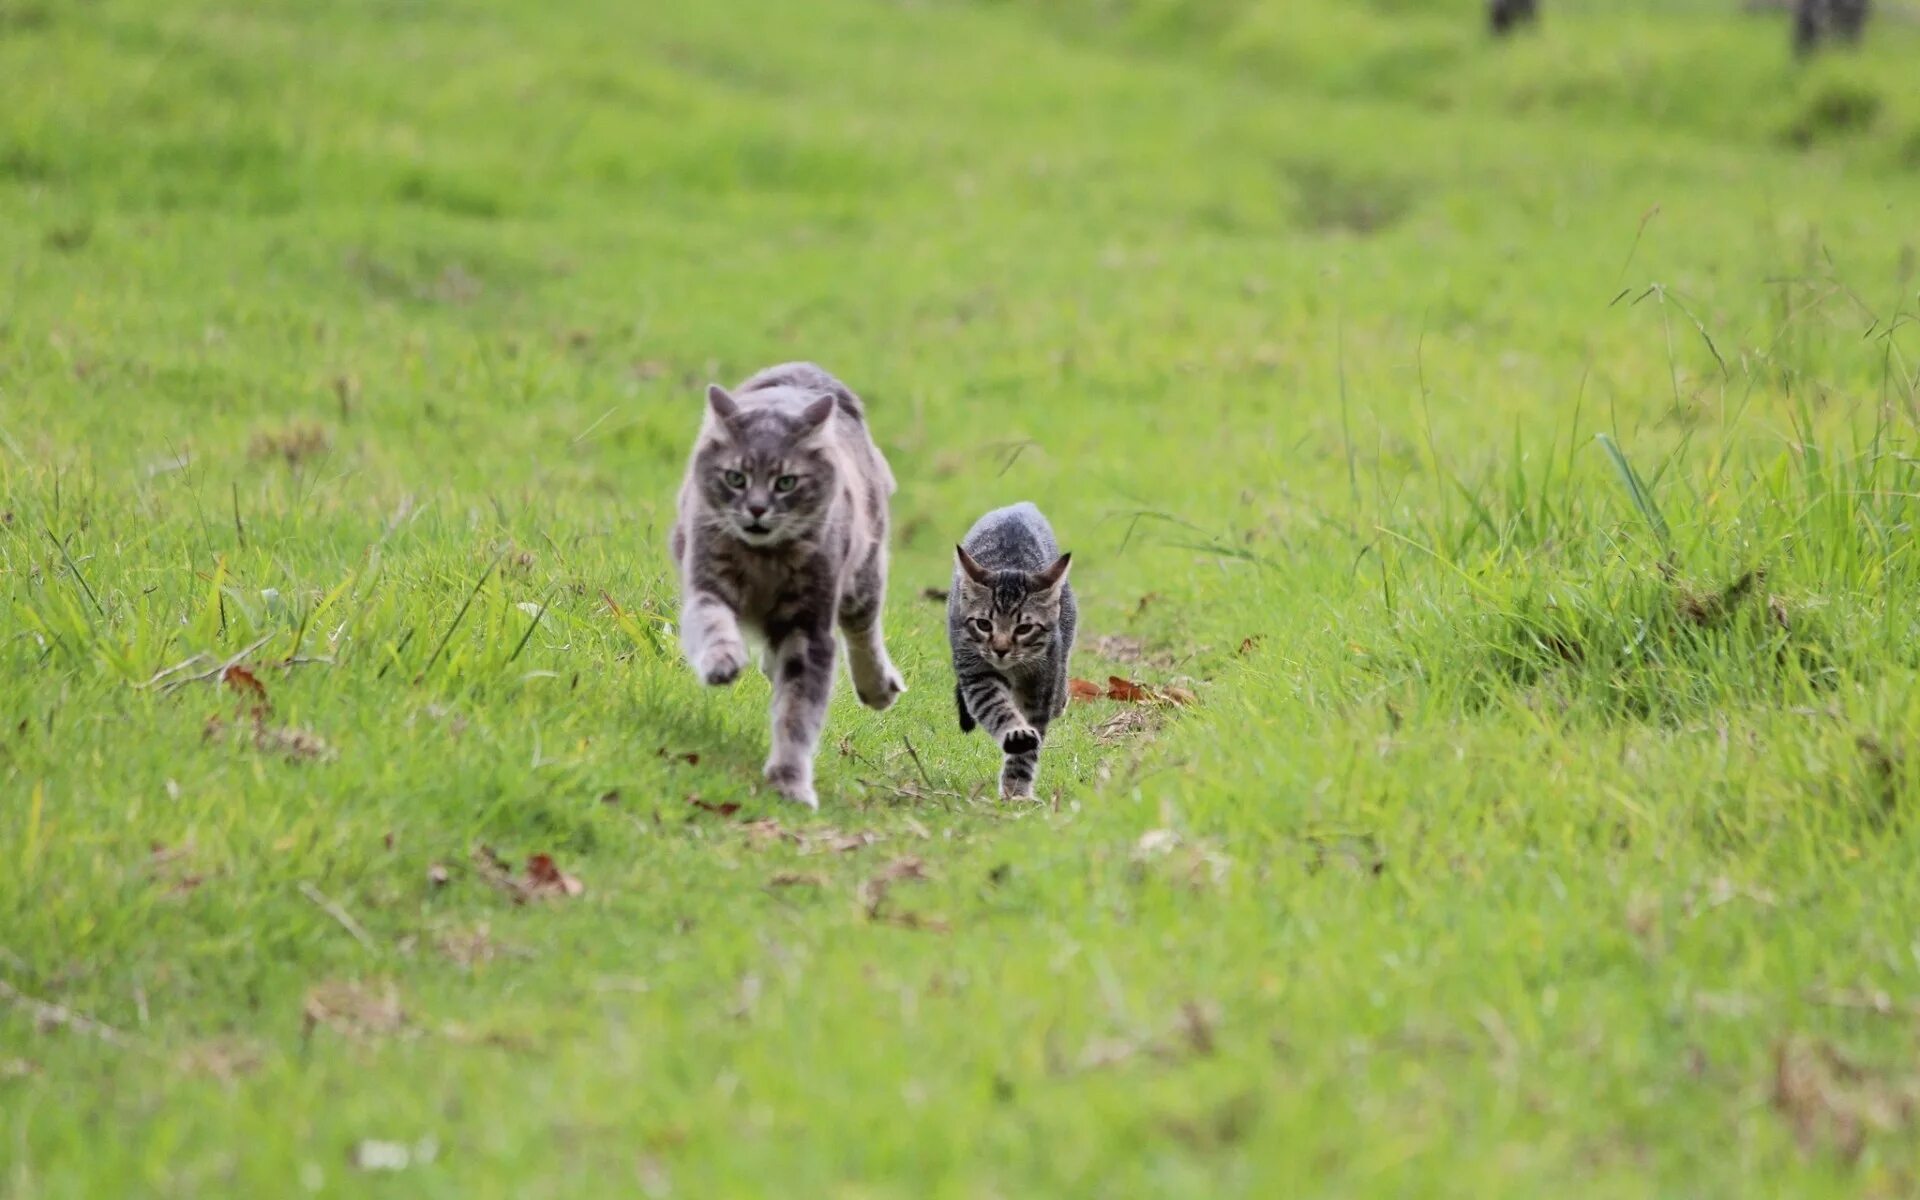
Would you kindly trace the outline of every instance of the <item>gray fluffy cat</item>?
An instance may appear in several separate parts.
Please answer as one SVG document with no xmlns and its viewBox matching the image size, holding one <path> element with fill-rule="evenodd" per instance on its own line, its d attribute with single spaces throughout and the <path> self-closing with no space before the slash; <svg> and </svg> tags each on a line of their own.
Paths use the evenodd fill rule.
<svg viewBox="0 0 1920 1200">
<path fill-rule="evenodd" d="M 955 573 L 948 603 L 948 625 L 956 678 L 956 703 L 963 733 L 982 726 L 1003 748 L 1001 791 L 1006 798 L 1031 797 L 1037 770 L 1039 749 L 1049 723 L 1063 712 L 1067 702 L 1068 668 L 1078 611 L 1067 576 L 1071 557 L 1062 553 L 1046 519 L 1032 503 L 1021 503 L 983 515 L 957 548 Z"/>
<path fill-rule="evenodd" d="M 671 550 L 683 577 L 682 638 L 687 659 L 705 684 L 732 684 L 747 662 L 746 633 L 762 642 L 761 666 L 773 683 L 771 750 L 764 775 L 782 796 L 816 809 L 813 762 L 833 683 L 836 622 L 846 641 L 850 671 L 861 702 L 876 710 L 886 710 L 906 688 L 884 649 L 881 624 L 887 569 L 888 500 L 896 484 L 868 431 L 861 401 L 833 376 L 813 364 L 793 363 L 765 369 L 731 392 L 710 386 L 707 413 L 680 492 Z"/>
</svg>

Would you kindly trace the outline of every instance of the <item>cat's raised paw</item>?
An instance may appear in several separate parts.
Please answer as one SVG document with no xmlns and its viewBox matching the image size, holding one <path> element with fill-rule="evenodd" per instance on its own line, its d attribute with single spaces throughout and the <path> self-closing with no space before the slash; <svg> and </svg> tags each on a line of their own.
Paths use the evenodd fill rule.
<svg viewBox="0 0 1920 1200">
<path fill-rule="evenodd" d="M 862 704 L 876 711 L 886 711 L 908 689 L 897 670 L 888 667 L 877 686 L 871 681 L 856 684 L 856 692 Z"/>
<path fill-rule="evenodd" d="M 1001 744 L 1003 751 L 1008 754 L 1020 754 L 1036 751 L 1040 744 L 1039 734 L 1031 728 L 1021 728 L 1010 731 L 1003 736 Z"/>
<path fill-rule="evenodd" d="M 768 763 L 764 771 L 764 776 L 782 798 L 812 810 L 818 810 L 818 799 L 813 787 L 809 771 L 806 767 L 789 764 Z"/>
<path fill-rule="evenodd" d="M 737 644 L 724 644 L 711 647 L 704 652 L 698 664 L 698 671 L 703 682 L 710 686 L 724 686 L 733 683 L 738 677 L 747 661 L 744 647 Z"/>
</svg>

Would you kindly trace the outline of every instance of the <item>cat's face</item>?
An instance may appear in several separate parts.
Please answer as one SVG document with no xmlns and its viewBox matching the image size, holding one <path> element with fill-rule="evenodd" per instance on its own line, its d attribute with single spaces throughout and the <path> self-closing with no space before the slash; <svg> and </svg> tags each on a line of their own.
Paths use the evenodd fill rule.
<svg viewBox="0 0 1920 1200">
<path fill-rule="evenodd" d="M 836 490 L 837 474 L 834 461 L 820 443 L 834 403 L 828 396 L 797 415 L 759 409 L 742 411 L 729 400 L 709 396 L 714 415 L 695 463 L 699 484 L 715 521 L 738 540 L 755 547 L 777 546 L 807 536 L 819 528 Z"/>
<path fill-rule="evenodd" d="M 1071 558 L 1066 554 L 1041 572 L 995 571 L 979 566 L 964 549 L 957 548 L 960 612 L 963 635 L 969 639 L 986 662 L 999 669 L 1013 669 L 1044 661 L 1050 651 L 1052 631 L 1060 619 L 1062 592 Z"/>
</svg>

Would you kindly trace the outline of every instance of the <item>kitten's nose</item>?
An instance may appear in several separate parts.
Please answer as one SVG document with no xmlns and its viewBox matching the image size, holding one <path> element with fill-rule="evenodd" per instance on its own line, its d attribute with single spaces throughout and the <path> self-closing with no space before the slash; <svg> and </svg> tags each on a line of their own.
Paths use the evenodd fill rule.
<svg viewBox="0 0 1920 1200">
<path fill-rule="evenodd" d="M 769 510 L 767 505 L 761 504 L 748 504 L 747 509 L 750 516 L 756 520 L 764 517 Z"/>
</svg>

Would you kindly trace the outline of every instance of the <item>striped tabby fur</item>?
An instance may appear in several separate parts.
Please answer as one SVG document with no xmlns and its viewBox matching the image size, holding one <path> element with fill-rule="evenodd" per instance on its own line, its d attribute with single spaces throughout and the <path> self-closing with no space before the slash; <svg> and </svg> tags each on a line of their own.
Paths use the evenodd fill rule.
<svg viewBox="0 0 1920 1200">
<path fill-rule="evenodd" d="M 955 572 L 948 604 L 948 626 L 956 679 L 956 702 L 962 732 L 981 726 L 1004 750 L 1000 790 L 1007 799 L 1032 796 L 1040 748 L 1050 722 L 1065 710 L 1069 662 L 1078 612 L 1068 577 L 1070 556 L 1062 553 L 1047 520 L 1033 504 L 1023 503 L 985 514 L 957 547 Z"/>
</svg>

